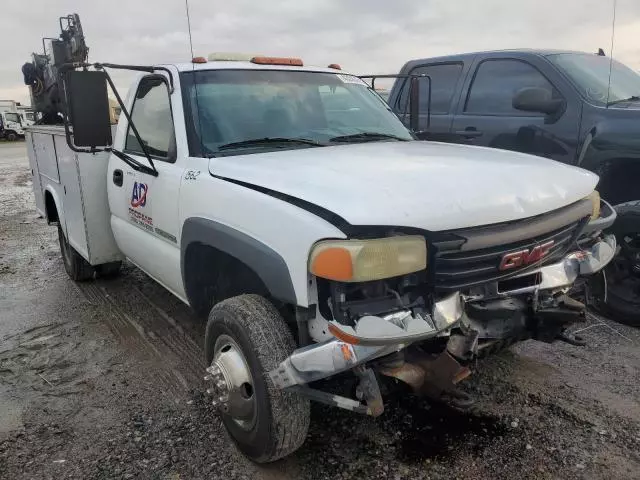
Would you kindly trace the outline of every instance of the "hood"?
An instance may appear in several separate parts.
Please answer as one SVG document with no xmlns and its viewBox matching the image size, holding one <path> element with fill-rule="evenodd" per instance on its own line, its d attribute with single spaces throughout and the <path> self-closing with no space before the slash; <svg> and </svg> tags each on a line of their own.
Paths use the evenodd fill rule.
<svg viewBox="0 0 640 480">
<path fill-rule="evenodd" d="M 212 158 L 208 166 L 211 174 L 263 187 L 301 199 L 324 208 L 340 216 L 353 225 L 382 225 L 411 227 L 438 231 L 499 223 L 538 215 L 560 208 L 583 198 L 594 190 L 599 178 L 590 172 L 547 159 L 503 150 L 432 142 L 411 141 L 407 142 L 375 142 L 314 148 L 305 148 L 257 154 Z"/>
</svg>

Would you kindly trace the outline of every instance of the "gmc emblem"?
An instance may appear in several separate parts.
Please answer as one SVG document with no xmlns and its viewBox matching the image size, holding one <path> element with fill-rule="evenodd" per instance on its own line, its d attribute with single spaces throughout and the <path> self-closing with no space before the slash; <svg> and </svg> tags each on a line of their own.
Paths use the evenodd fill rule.
<svg viewBox="0 0 640 480">
<path fill-rule="evenodd" d="M 531 264 L 537 262 L 549 253 L 550 250 L 554 244 L 554 239 L 536 246 L 530 251 L 527 249 L 506 254 L 502 258 L 499 268 L 500 271 L 508 270 Z"/>
</svg>

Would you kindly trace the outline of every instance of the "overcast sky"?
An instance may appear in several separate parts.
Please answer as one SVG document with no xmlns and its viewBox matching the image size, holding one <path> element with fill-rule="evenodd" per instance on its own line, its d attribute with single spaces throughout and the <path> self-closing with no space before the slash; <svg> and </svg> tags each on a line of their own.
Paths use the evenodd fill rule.
<svg viewBox="0 0 640 480">
<path fill-rule="evenodd" d="M 241 0 L 189 0 L 195 55 L 206 55 L 211 52 L 237 52 L 284 56 L 299 56 L 308 64 L 326 65 L 333 62 L 354 73 L 395 73 L 407 59 L 486 49 L 517 48 L 522 47 L 572 49 L 594 52 L 601 46 L 609 54 L 613 0 Z M 58 16 L 77 12 L 81 18 L 92 61 L 148 64 L 187 61 L 191 58 L 184 0 L 46 0 L 6 1 L 2 2 L 2 25 L 0 45 L 0 98 L 28 102 L 28 90 L 23 84 L 20 68 L 33 51 L 41 51 L 41 37 L 59 35 Z M 640 0 L 618 0 L 614 57 L 635 69 L 640 69 Z M 128 79 L 124 73 L 115 78 L 121 89 L 126 89 Z"/>
</svg>

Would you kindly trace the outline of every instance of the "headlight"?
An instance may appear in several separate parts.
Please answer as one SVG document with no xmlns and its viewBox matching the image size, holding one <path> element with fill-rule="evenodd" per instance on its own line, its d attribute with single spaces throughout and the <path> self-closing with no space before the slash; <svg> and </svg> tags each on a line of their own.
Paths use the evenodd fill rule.
<svg viewBox="0 0 640 480">
<path fill-rule="evenodd" d="M 598 219 L 600 216 L 600 211 L 601 201 L 599 191 L 595 190 L 587 197 L 592 203 L 592 214 L 590 218 L 591 221 Z"/>
<path fill-rule="evenodd" d="M 363 282 L 393 277 L 424 270 L 427 263 L 427 251 L 425 238 L 419 236 L 398 236 L 388 238 L 365 240 L 335 240 L 321 241 L 313 247 L 309 261 L 309 271 L 319 277 L 345 282 Z"/>
</svg>

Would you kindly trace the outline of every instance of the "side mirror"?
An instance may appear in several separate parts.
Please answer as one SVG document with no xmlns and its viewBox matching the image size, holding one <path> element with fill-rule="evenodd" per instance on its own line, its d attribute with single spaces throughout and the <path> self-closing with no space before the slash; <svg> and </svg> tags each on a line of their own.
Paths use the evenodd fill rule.
<svg viewBox="0 0 640 480">
<path fill-rule="evenodd" d="M 411 77 L 410 82 L 409 97 L 410 95 L 409 104 L 409 127 L 411 131 L 416 132 L 420 131 L 420 101 L 419 78 L 415 77 Z"/>
<path fill-rule="evenodd" d="M 73 128 L 73 142 L 76 147 L 104 147 L 112 145 L 112 139 L 106 73 L 101 71 L 79 71 L 71 70 L 65 73 L 65 93 L 67 102 L 67 116 Z"/>
<path fill-rule="evenodd" d="M 519 90 L 513 98 L 512 103 L 513 108 L 522 111 L 543 113 L 549 115 L 557 113 L 563 107 L 563 101 L 560 99 L 552 99 L 552 94 L 550 90 L 538 87 L 528 87 Z"/>
</svg>

